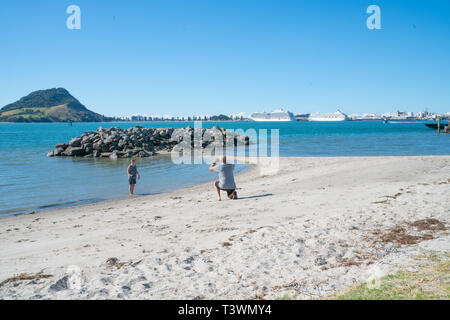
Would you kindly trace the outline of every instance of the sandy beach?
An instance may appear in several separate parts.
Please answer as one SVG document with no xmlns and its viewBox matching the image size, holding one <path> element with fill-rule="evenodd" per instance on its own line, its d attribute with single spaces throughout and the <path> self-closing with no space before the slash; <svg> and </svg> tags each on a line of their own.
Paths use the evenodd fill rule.
<svg viewBox="0 0 450 320">
<path fill-rule="evenodd" d="M 412 256 L 426 250 L 450 252 L 450 237 L 447 230 L 450 220 L 450 156 L 428 156 L 424 157 L 377 157 L 281 158 L 279 172 L 272 174 L 255 165 L 251 171 L 237 177 L 239 200 L 217 200 L 211 183 L 186 188 L 169 193 L 92 204 L 0 219 L 0 299 L 229 299 L 280 298 L 287 295 L 297 299 L 313 299 L 322 298 L 356 284 L 406 268 L 415 268 Z M 22 280 L 12 278 L 22 274 Z"/>
</svg>

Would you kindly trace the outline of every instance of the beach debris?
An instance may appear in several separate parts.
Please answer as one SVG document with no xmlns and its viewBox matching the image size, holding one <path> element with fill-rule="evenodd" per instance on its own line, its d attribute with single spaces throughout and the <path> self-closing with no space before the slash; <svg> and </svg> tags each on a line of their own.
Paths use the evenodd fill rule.
<svg viewBox="0 0 450 320">
<path fill-rule="evenodd" d="M 42 271 L 40 273 L 34 274 L 22 273 L 20 274 L 0 282 L 0 287 L 1 287 L 7 284 L 16 282 L 21 281 L 25 281 L 29 280 L 34 281 L 42 279 L 46 279 L 54 276 L 46 274 L 45 273 L 44 275 Z"/>
<path fill-rule="evenodd" d="M 359 266 L 364 263 L 361 261 L 355 261 L 348 259 L 341 259 L 340 262 L 339 266 L 348 267 L 355 266 Z"/>
<path fill-rule="evenodd" d="M 140 264 L 143 260 L 142 258 L 141 260 L 139 260 L 135 262 L 131 263 L 131 267 L 135 268 L 136 266 Z"/>
<path fill-rule="evenodd" d="M 373 202 L 373 204 L 390 204 L 389 198 L 390 199 L 394 199 L 394 200 L 401 196 L 403 194 L 399 192 L 399 193 L 394 194 L 396 195 L 390 196 L 391 195 L 384 196 L 385 200 L 384 200 Z"/>
<path fill-rule="evenodd" d="M 106 260 L 106 265 L 109 267 L 114 267 L 118 269 L 122 268 L 122 267 L 128 263 L 125 262 L 120 262 L 119 258 L 113 257 Z"/>
<path fill-rule="evenodd" d="M 139 158 L 151 157 L 161 152 L 181 151 L 196 148 L 204 149 L 212 147 L 225 147 L 246 146 L 250 144 L 250 140 L 248 136 L 244 135 L 240 135 L 231 130 L 226 130 L 217 126 L 210 129 L 200 128 L 194 129 L 189 126 L 185 128 L 144 128 L 140 125 L 133 128 L 123 129 L 117 127 L 107 128 L 99 127 L 97 131 L 88 131 L 79 137 L 75 137 L 67 143 L 59 143 L 55 145 L 55 150 L 51 151 L 46 155 L 49 157 L 74 157 L 97 158 L 108 158 L 112 159 L 138 157 Z"/>
<path fill-rule="evenodd" d="M 443 231 L 447 230 L 447 229 L 444 223 L 436 219 L 430 218 L 419 220 L 412 222 L 406 222 L 401 225 L 397 225 L 389 229 L 385 233 L 378 230 L 373 231 L 373 234 L 378 237 L 377 241 L 380 241 L 384 243 L 392 243 L 399 247 L 403 245 L 409 245 L 416 244 L 422 241 L 431 240 L 435 238 L 433 232 Z"/>
<path fill-rule="evenodd" d="M 387 232 L 381 236 L 380 240 L 383 242 L 390 242 L 394 243 L 398 245 L 411 244 L 416 244 L 421 238 L 420 236 L 412 235 L 408 234 L 406 229 L 400 226 L 397 226 L 392 228 Z"/>
<path fill-rule="evenodd" d="M 444 223 L 436 219 L 430 218 L 426 219 L 424 219 L 416 221 L 412 223 L 409 223 L 410 226 L 416 228 L 420 231 L 428 230 L 435 231 L 444 231 L 447 229 Z"/>
<path fill-rule="evenodd" d="M 396 195 L 390 196 L 384 196 L 387 198 L 396 199 L 403 194 L 399 192 L 399 193 L 394 194 Z"/>
<path fill-rule="evenodd" d="M 315 260 L 314 262 L 316 266 L 322 266 L 326 264 L 327 264 L 327 262 L 325 258 L 321 256 L 318 256 Z"/>
<path fill-rule="evenodd" d="M 437 238 L 440 233 L 447 230 L 446 223 L 433 218 L 427 218 L 411 222 L 404 221 L 388 228 L 384 230 L 380 227 L 370 231 L 365 239 L 369 244 L 366 251 L 360 252 L 355 256 L 343 256 L 338 259 L 338 266 L 349 267 L 353 266 L 368 265 L 372 264 L 387 254 L 394 252 L 399 248 L 404 246 L 417 244 L 423 241 L 431 240 Z"/>
<path fill-rule="evenodd" d="M 387 199 L 385 199 L 385 200 L 373 202 L 373 204 L 390 204 L 390 201 Z"/>
</svg>

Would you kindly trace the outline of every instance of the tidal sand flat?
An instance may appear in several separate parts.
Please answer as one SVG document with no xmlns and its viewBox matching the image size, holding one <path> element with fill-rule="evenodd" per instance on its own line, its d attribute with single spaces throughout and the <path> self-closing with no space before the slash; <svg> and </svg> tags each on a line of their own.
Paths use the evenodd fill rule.
<svg viewBox="0 0 450 320">
<path fill-rule="evenodd" d="M 414 269 L 412 256 L 426 250 L 449 253 L 450 156 L 405 156 L 401 157 L 293 157 L 280 159 L 280 170 L 272 175 L 256 164 L 251 171 L 236 177 L 240 199 L 217 201 L 211 183 L 189 187 L 169 193 L 140 197 L 130 200 L 116 200 L 26 215 L 6 217 L 0 220 L 0 299 L 234 299 L 275 298 L 318 299 L 352 286 L 405 268 Z"/>
</svg>

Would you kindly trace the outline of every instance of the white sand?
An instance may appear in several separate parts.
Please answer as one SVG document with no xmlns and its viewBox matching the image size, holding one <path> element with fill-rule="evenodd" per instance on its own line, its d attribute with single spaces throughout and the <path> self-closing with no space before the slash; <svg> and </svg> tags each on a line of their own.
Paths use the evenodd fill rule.
<svg viewBox="0 0 450 320">
<path fill-rule="evenodd" d="M 0 219 L 0 282 L 21 273 L 35 274 L 41 272 L 53 276 L 47 279 L 12 282 L 0 287 L 0 299 L 57 299 L 68 298 L 85 299 L 128 298 L 151 299 L 205 299 L 277 298 L 287 293 L 298 298 L 319 298 L 375 276 L 380 276 L 412 263 L 408 257 L 425 249 L 450 251 L 450 237 L 446 231 L 427 232 L 436 239 L 396 248 L 392 243 L 373 242 L 381 237 L 373 234 L 374 230 L 386 231 L 393 226 L 426 218 L 434 218 L 447 223 L 450 219 L 450 156 L 432 157 L 308 158 L 282 158 L 280 173 L 262 177 L 258 168 L 237 178 L 240 200 L 217 200 L 211 183 L 187 188 L 171 193 L 142 197 L 131 200 L 121 200 Z M 126 264 L 109 266 L 105 261 L 113 257 Z"/>
</svg>

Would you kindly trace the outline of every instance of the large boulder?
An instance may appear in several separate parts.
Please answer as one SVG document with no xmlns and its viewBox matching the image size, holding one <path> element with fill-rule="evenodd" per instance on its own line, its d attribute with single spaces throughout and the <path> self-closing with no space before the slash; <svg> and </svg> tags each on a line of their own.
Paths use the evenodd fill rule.
<svg viewBox="0 0 450 320">
<path fill-rule="evenodd" d="M 103 142 L 101 141 L 97 141 L 99 142 L 95 142 L 93 145 L 93 149 L 96 150 L 102 151 L 100 150 L 102 150 L 102 146 Z"/>
<path fill-rule="evenodd" d="M 55 145 L 55 147 L 56 149 L 61 148 L 65 150 L 68 146 L 67 144 L 63 143 L 59 143 Z"/>
<path fill-rule="evenodd" d="M 93 149 L 96 150 L 100 151 L 101 152 L 105 152 L 109 151 L 109 147 L 101 141 L 99 141 L 93 144 Z"/>
<path fill-rule="evenodd" d="M 153 147 L 151 144 L 143 144 L 142 148 L 146 151 L 148 152 L 152 152 L 154 148 Z"/>
<path fill-rule="evenodd" d="M 75 157 L 84 156 L 85 154 L 83 148 L 79 147 L 68 147 L 64 152 L 65 155 L 68 156 Z"/>
<path fill-rule="evenodd" d="M 75 148 L 77 148 L 81 146 L 81 141 L 83 140 L 79 137 L 73 139 L 69 142 L 69 146 Z"/>
<path fill-rule="evenodd" d="M 113 136 L 108 136 L 103 142 L 104 144 L 109 145 L 113 144 L 114 142 L 115 141 Z"/>
<path fill-rule="evenodd" d="M 61 155 L 65 150 L 66 149 L 60 148 L 56 148 L 53 152 L 54 156 L 61 156 Z"/>
<path fill-rule="evenodd" d="M 83 147 L 85 154 L 91 154 L 93 151 L 92 145 L 88 144 L 89 145 L 83 146 Z"/>
<path fill-rule="evenodd" d="M 111 159 L 117 159 L 119 158 L 118 151 L 115 151 L 111 153 L 109 157 Z"/>
<path fill-rule="evenodd" d="M 87 136 L 83 136 L 81 142 L 82 145 L 86 144 L 94 142 L 93 141 L 93 137 L 89 135 Z"/>
</svg>

